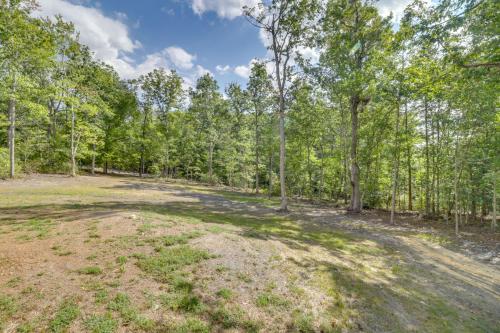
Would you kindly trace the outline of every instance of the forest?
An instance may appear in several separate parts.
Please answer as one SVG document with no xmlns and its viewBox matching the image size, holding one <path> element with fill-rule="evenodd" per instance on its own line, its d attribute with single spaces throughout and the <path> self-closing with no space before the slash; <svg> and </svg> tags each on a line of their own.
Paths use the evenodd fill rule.
<svg viewBox="0 0 500 333">
<path fill-rule="evenodd" d="M 497 198 L 500 157 L 500 115 L 498 111 L 500 68 L 500 1 L 490 0 L 411 1 L 399 19 L 382 15 L 375 0 L 278 0 L 240 1 L 245 24 L 264 36 L 268 57 L 252 59 L 246 84 L 232 82 L 222 86 L 208 70 L 190 83 L 174 69 L 159 67 L 135 78 L 122 78 L 114 67 L 97 58 L 91 48 L 83 43 L 74 24 L 61 16 L 49 17 L 34 14 L 39 6 L 35 0 L 0 0 L 0 330 L 7 332 L 115 332 L 221 332 L 425 332 L 498 332 L 499 325 Z M 62 299 L 57 281 L 66 286 Z"/>
<path fill-rule="evenodd" d="M 494 190 L 498 158 L 498 3 L 491 1 L 444 1 L 430 9 L 418 0 L 408 7 L 395 32 L 389 18 L 382 18 L 372 4 L 359 1 L 332 1 L 325 5 L 311 1 L 273 2 L 263 8 L 246 8 L 248 20 L 269 34 L 271 58 L 254 61 L 247 87 L 231 84 L 222 88 L 209 73 L 200 77 L 194 87 L 186 87 L 177 72 L 159 68 L 134 80 L 122 81 L 112 67 L 93 59 L 91 50 L 80 43 L 71 22 L 30 17 L 31 2 L 3 1 L 1 13 L 1 46 L 2 80 L 1 88 L 0 169 L 4 177 L 14 177 L 16 173 L 53 172 L 77 175 L 80 169 L 107 172 L 111 169 L 161 177 L 183 178 L 238 187 L 280 196 L 285 210 L 287 196 L 332 201 L 358 212 L 363 208 L 381 208 L 399 211 L 418 211 L 426 217 L 454 218 L 463 223 L 484 218 L 494 210 Z M 320 60 L 313 64 L 301 57 L 300 50 L 312 46 L 320 51 Z"/>
</svg>

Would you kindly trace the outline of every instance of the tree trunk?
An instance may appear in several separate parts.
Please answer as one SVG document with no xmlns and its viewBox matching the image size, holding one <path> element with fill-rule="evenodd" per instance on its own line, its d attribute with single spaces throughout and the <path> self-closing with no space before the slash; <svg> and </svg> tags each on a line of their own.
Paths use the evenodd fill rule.
<svg viewBox="0 0 500 333">
<path fill-rule="evenodd" d="M 9 148 L 10 178 L 14 178 L 15 174 L 15 123 L 16 119 L 15 106 L 15 100 L 11 98 L 9 101 L 8 109 L 9 117 L 9 130 L 8 134 Z"/>
<path fill-rule="evenodd" d="M 495 231 L 496 227 L 496 210 L 497 206 L 496 201 L 496 178 L 497 176 L 495 171 L 493 174 L 493 191 L 492 210 L 492 216 L 491 227 L 492 231 Z"/>
<path fill-rule="evenodd" d="M 280 107 L 279 122 L 280 144 L 280 162 L 279 166 L 280 172 L 280 182 L 281 198 L 280 211 L 288 211 L 287 204 L 286 186 L 285 179 L 286 181 L 285 172 L 285 148 L 286 150 L 285 141 L 285 121 L 284 102 L 281 98 Z"/>
<path fill-rule="evenodd" d="M 258 117 L 258 111 L 256 107 L 255 114 L 255 154 L 256 158 L 255 161 L 255 188 L 256 194 L 259 194 L 259 138 Z"/>
<path fill-rule="evenodd" d="M 211 142 L 209 143 L 208 160 L 208 165 L 209 179 L 210 183 L 213 183 L 213 152 L 214 146 L 213 142 Z"/>
<path fill-rule="evenodd" d="M 91 170 L 91 174 L 94 175 L 95 173 L 95 164 L 96 150 L 96 146 L 94 143 L 92 146 L 92 159 Z"/>
<path fill-rule="evenodd" d="M 429 173 L 430 169 L 429 150 L 429 140 L 428 117 L 428 105 L 426 97 L 424 103 L 424 111 L 425 133 L 425 215 L 427 218 L 430 214 L 430 188 L 429 190 L 430 180 Z"/>
<path fill-rule="evenodd" d="M 74 177 L 76 176 L 76 156 L 75 135 L 75 113 L 73 107 L 71 107 L 71 176 Z"/>
<path fill-rule="evenodd" d="M 459 207 L 458 184 L 459 171 L 458 170 L 458 156 L 459 146 L 458 137 L 455 149 L 455 157 L 454 178 L 454 186 L 455 202 L 454 206 L 455 220 L 455 233 L 458 237 L 459 231 Z"/>
<path fill-rule="evenodd" d="M 405 123 L 406 143 L 407 159 L 408 181 L 408 210 L 411 211 L 413 210 L 412 199 L 412 176 L 411 155 L 411 148 L 409 131 L 408 124 L 408 107 L 406 101 L 405 103 Z"/>
<path fill-rule="evenodd" d="M 272 177 L 273 159 L 274 152 L 272 149 L 269 158 L 269 169 L 268 192 L 268 198 L 271 198 L 273 190 L 272 187 L 273 186 L 272 181 Z"/>
<path fill-rule="evenodd" d="M 351 138 L 351 184 L 352 190 L 350 207 L 349 210 L 353 212 L 357 213 L 361 212 L 361 204 L 360 181 L 359 168 L 357 160 L 358 130 L 358 107 L 360 103 L 360 99 L 359 96 L 351 96 L 351 123 L 352 127 Z"/>
<path fill-rule="evenodd" d="M 399 120 L 400 116 L 399 103 L 398 101 L 396 120 L 395 141 L 395 148 L 394 146 L 395 152 L 394 158 L 393 175 L 392 197 L 391 200 L 391 208 L 390 223 L 393 224 L 394 222 L 394 217 L 396 202 L 396 193 L 398 184 L 399 168 Z"/>
</svg>

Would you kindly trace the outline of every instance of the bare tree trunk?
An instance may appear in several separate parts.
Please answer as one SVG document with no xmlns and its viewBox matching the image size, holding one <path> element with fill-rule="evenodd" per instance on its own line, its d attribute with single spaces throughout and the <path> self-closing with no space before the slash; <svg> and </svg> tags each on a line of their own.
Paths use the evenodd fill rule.
<svg viewBox="0 0 500 333">
<path fill-rule="evenodd" d="M 91 174 L 94 175 L 95 173 L 95 164 L 96 150 L 96 146 L 94 143 L 92 146 L 92 159 L 91 170 Z"/>
<path fill-rule="evenodd" d="M 286 181 L 285 172 L 285 152 L 286 148 L 285 143 L 285 121 L 284 104 L 284 100 L 279 103 L 282 104 L 280 113 L 279 118 L 280 147 L 280 162 L 279 166 L 280 172 L 280 182 L 281 198 L 280 211 L 288 211 L 287 204 L 286 186 L 285 179 Z"/>
<path fill-rule="evenodd" d="M 259 113 L 257 108 L 256 106 L 255 115 L 255 158 L 256 156 L 255 163 L 255 188 L 256 194 L 259 194 L 259 136 L 258 117 Z"/>
<path fill-rule="evenodd" d="M 71 176 L 74 177 L 76 176 L 76 158 L 75 133 L 75 113 L 73 108 L 71 105 Z"/>
<path fill-rule="evenodd" d="M 495 231 L 496 227 L 496 210 L 497 206 L 496 201 L 496 179 L 497 175 L 495 171 L 493 174 L 493 193 L 492 212 L 492 216 L 491 227 L 492 231 Z"/>
<path fill-rule="evenodd" d="M 210 141 L 209 146 L 208 158 L 209 180 L 211 184 L 213 181 L 213 153 L 214 145 L 212 141 Z"/>
<path fill-rule="evenodd" d="M 10 174 L 10 178 L 14 178 L 15 174 L 15 128 L 16 124 L 15 123 L 16 119 L 15 106 L 15 100 L 11 98 L 9 101 L 8 109 L 9 117 L 9 130 L 8 134 L 9 148 L 9 152 Z"/>
<path fill-rule="evenodd" d="M 395 143 L 395 151 L 393 171 L 393 184 L 392 189 L 391 208 L 390 223 L 393 224 L 394 222 L 394 217 L 396 202 L 396 193 L 398 184 L 399 168 L 399 120 L 400 116 L 399 103 L 398 101 L 396 120 Z"/>
<path fill-rule="evenodd" d="M 455 207 L 454 206 L 455 216 L 455 233 L 458 237 L 459 231 L 459 210 L 458 203 L 459 205 L 458 186 L 458 179 L 459 175 L 458 166 L 458 160 L 459 142 L 457 137 L 457 141 L 455 149 L 455 160 L 454 177 Z"/>
<path fill-rule="evenodd" d="M 430 167 L 429 152 L 429 140 L 428 117 L 428 107 L 427 98 L 425 98 L 424 103 L 424 111 L 425 133 L 425 215 L 427 218 L 430 214 L 430 192 L 429 187 L 430 183 L 429 174 Z"/>
<path fill-rule="evenodd" d="M 408 109 L 406 101 L 405 104 L 405 132 L 407 137 L 406 140 L 407 161 L 408 179 L 408 210 L 411 211 L 413 210 L 412 199 L 412 176 L 411 155 L 411 146 L 409 138 L 410 137 L 409 133 L 408 122 Z"/>
<path fill-rule="evenodd" d="M 269 161 L 269 170 L 268 193 L 268 197 L 271 198 L 272 194 L 272 185 L 273 187 L 272 181 L 272 177 L 273 159 L 274 151 L 272 150 L 270 154 Z"/>
<path fill-rule="evenodd" d="M 357 213 L 361 212 L 361 202 L 360 181 L 359 168 L 357 160 L 358 132 L 358 105 L 360 104 L 360 100 L 359 96 L 353 96 L 351 99 L 351 123 L 352 127 L 351 138 L 352 136 L 351 145 L 351 184 L 352 190 L 350 207 L 349 210 Z"/>
</svg>

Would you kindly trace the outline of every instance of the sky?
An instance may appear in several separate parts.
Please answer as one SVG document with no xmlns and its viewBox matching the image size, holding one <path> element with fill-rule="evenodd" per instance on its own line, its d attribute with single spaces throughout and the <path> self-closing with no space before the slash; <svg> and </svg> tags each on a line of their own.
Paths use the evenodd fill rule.
<svg viewBox="0 0 500 333">
<path fill-rule="evenodd" d="M 217 80 L 222 90 L 230 81 L 246 85 L 251 63 L 255 59 L 266 59 L 267 52 L 262 34 L 243 17 L 241 9 L 243 5 L 254 6 L 259 0 L 71 0 L 38 0 L 39 8 L 34 15 L 52 18 L 56 15 L 61 15 L 64 20 L 73 22 L 83 44 L 89 46 L 96 58 L 114 67 L 123 79 L 132 79 L 160 67 L 170 70 L 175 69 L 184 79 L 187 86 L 194 86 L 197 78 L 205 73 L 210 72 Z M 410 0 L 380 0 L 377 4 L 382 15 L 389 15 L 392 11 L 396 22 Z M 314 60 L 318 56 L 316 51 L 307 48 L 301 52 Z"/>
</svg>

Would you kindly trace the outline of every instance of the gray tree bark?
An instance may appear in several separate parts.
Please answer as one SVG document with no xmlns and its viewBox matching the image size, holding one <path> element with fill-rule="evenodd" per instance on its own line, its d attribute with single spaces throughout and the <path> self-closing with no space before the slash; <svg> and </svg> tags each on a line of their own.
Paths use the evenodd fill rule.
<svg viewBox="0 0 500 333">
<path fill-rule="evenodd" d="M 71 148 L 70 146 L 71 152 L 71 176 L 74 177 L 76 176 L 76 156 L 75 133 L 74 134 L 75 124 L 75 113 L 73 107 L 71 107 Z"/>
<path fill-rule="evenodd" d="M 8 107 L 9 119 L 9 130 L 8 132 L 9 150 L 10 176 L 10 178 L 14 178 L 15 174 L 15 141 L 16 111 L 15 107 L 16 101 L 10 98 Z"/>
<path fill-rule="evenodd" d="M 395 144 L 395 151 L 393 171 L 393 182 L 392 189 L 391 208 L 390 223 L 393 224 L 394 222 L 394 218 L 396 202 L 396 195 L 398 183 L 399 169 L 399 121 L 400 117 L 399 102 L 398 103 L 396 119 Z"/>
<path fill-rule="evenodd" d="M 351 99 L 351 127 L 352 125 L 351 134 L 351 189 L 352 187 L 351 200 L 349 210 L 353 212 L 358 213 L 362 211 L 361 202 L 360 179 L 360 173 L 357 158 L 358 134 L 358 107 L 360 103 L 360 99 L 359 96 L 353 96 Z"/>
</svg>

